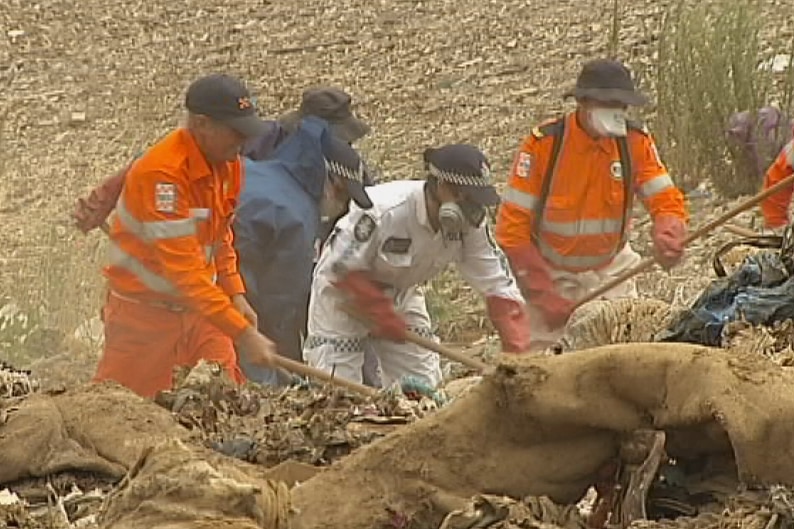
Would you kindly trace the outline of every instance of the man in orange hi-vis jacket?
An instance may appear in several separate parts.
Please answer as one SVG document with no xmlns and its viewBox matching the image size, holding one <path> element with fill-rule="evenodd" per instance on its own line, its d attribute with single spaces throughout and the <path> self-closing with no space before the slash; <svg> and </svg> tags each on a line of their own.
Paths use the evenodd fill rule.
<svg viewBox="0 0 794 529">
<path fill-rule="evenodd" d="M 148 398 L 172 386 L 172 369 L 179 365 L 194 366 L 201 358 L 222 364 L 236 382 L 243 382 L 232 341 L 244 349 L 253 363 L 273 367 L 274 343 L 257 331 L 256 315 L 244 299 L 244 288 L 232 243 L 231 221 L 241 187 L 240 150 L 246 139 L 260 134 L 264 123 L 257 117 L 247 89 L 237 79 L 216 73 L 193 81 L 186 94 L 187 123 L 158 142 L 134 163 L 128 171 L 110 232 L 110 262 L 104 272 L 108 282 L 108 296 L 103 312 L 105 343 L 94 381 L 113 380 Z"/>
<path fill-rule="evenodd" d="M 688 217 L 681 192 L 674 185 L 659 157 L 654 142 L 646 129 L 627 120 L 627 107 L 647 104 L 647 98 L 636 91 L 628 70 L 618 61 L 597 59 L 584 65 L 574 89 L 564 95 L 577 99 L 577 110 L 537 127 L 523 142 L 515 158 L 497 219 L 496 238 L 508 257 L 528 302 L 531 350 L 542 350 L 557 342 L 576 301 L 637 264 L 641 259 L 628 243 L 633 199 L 637 194 L 653 218 L 652 236 L 655 255 L 663 267 L 671 267 L 682 258 Z M 606 293 L 605 298 L 637 297 L 636 284 L 628 281 Z"/>
<path fill-rule="evenodd" d="M 786 226 L 789 222 L 789 216 L 788 212 L 794 190 L 794 185 L 784 188 L 765 199 L 761 204 L 761 208 L 765 223 L 765 227 L 776 231 Z M 764 182 L 764 189 L 770 188 L 794 173 L 794 140 L 790 140 L 782 149 L 774 162 L 767 171 Z"/>
</svg>

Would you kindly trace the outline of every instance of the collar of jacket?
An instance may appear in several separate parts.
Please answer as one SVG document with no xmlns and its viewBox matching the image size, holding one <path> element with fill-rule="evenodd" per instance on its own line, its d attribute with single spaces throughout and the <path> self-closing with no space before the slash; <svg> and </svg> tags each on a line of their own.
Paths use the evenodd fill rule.
<svg viewBox="0 0 794 529">
<path fill-rule="evenodd" d="M 432 232 L 434 231 L 428 217 L 425 189 L 425 181 L 418 181 L 422 183 L 411 193 L 411 200 L 413 204 L 417 221 L 420 225 Z"/>
<path fill-rule="evenodd" d="M 188 165 L 188 172 L 190 180 L 196 180 L 213 175 L 212 170 L 204 155 L 199 148 L 193 136 L 187 128 L 180 128 L 178 131 L 180 143 L 184 146 Z M 237 162 L 227 162 L 224 166 L 229 166 Z"/>
<path fill-rule="evenodd" d="M 610 153 L 614 147 L 614 139 L 605 137 L 597 138 L 592 137 L 581 125 L 578 118 L 577 111 L 572 111 L 567 118 L 568 137 L 565 146 L 568 149 L 573 149 L 577 154 L 586 156 L 588 151 L 595 148 L 599 149 L 606 153 Z"/>
</svg>

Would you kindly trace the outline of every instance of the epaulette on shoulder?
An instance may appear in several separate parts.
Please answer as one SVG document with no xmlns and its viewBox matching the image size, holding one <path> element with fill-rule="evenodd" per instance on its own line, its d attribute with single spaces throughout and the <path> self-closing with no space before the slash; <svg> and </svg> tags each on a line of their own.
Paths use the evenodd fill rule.
<svg viewBox="0 0 794 529">
<path fill-rule="evenodd" d="M 637 131 L 646 136 L 650 134 L 650 132 L 645 123 L 635 120 L 627 120 L 627 129 Z"/>
<path fill-rule="evenodd" d="M 541 139 L 545 137 L 554 136 L 559 134 L 562 132 L 564 125 L 564 116 L 559 116 L 559 117 L 548 120 L 537 126 L 532 129 L 532 136 L 537 139 Z"/>
</svg>

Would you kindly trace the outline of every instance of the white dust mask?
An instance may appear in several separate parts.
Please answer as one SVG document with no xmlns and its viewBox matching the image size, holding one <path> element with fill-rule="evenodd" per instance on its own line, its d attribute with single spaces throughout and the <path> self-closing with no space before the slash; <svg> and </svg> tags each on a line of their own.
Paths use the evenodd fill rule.
<svg viewBox="0 0 794 529">
<path fill-rule="evenodd" d="M 627 132 L 627 110 L 619 108 L 611 108 L 599 107 L 589 111 L 589 116 L 590 124 L 600 136 L 607 137 L 626 136 Z"/>
</svg>

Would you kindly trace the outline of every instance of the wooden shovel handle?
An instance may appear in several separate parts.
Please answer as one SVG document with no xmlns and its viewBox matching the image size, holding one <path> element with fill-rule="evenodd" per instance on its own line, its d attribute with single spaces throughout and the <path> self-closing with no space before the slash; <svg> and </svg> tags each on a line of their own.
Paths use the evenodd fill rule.
<svg viewBox="0 0 794 529">
<path fill-rule="evenodd" d="M 764 200 L 764 199 L 788 186 L 794 185 L 794 174 L 741 203 L 688 235 L 683 242 L 686 247 L 694 241 L 708 234 L 721 225 Z M 578 301 L 575 308 L 599 298 L 604 294 L 617 286 L 652 267 L 656 262 L 656 258 L 647 258 L 634 268 L 629 270 L 598 288 Z"/>
<path fill-rule="evenodd" d="M 757 237 L 761 234 L 753 230 L 732 224 L 727 224 L 723 226 L 725 230 L 730 232 L 741 237 Z"/>
<path fill-rule="evenodd" d="M 419 346 L 437 353 L 445 357 L 482 372 L 486 372 L 493 368 L 489 365 L 451 349 L 430 339 L 421 336 L 409 330 L 406 333 L 406 341 L 413 343 Z M 342 309 L 354 318 L 371 328 L 373 324 L 372 320 L 365 314 L 349 304 L 342 304 Z"/>
<path fill-rule="evenodd" d="M 275 359 L 277 366 L 289 372 L 307 377 L 315 378 L 353 391 L 367 397 L 371 397 L 377 395 L 378 391 L 374 388 L 334 376 L 321 370 L 299 362 L 277 355 Z"/>
</svg>

